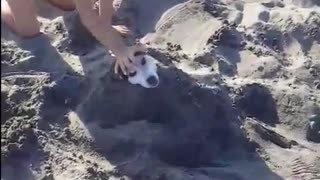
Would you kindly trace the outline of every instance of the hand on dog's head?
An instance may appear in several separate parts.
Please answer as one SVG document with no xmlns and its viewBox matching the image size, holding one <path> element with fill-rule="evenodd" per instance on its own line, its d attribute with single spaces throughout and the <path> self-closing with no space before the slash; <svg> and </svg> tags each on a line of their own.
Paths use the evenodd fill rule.
<svg viewBox="0 0 320 180">
<path fill-rule="evenodd" d="M 114 69 L 116 62 L 117 61 L 114 61 L 111 66 L 111 70 L 109 71 L 113 72 L 111 74 L 113 79 L 118 80 L 128 80 L 128 78 L 134 76 L 136 73 L 136 71 L 133 71 L 128 74 L 130 75 L 125 75 L 122 70 L 119 70 L 118 73 L 115 73 L 115 67 Z M 146 53 L 141 51 L 138 51 L 134 53 L 134 55 L 135 57 L 142 56 L 146 55 Z M 135 62 L 135 64 L 142 63 L 142 64 L 146 62 L 145 61 L 144 57 L 139 58 L 141 59 L 139 63 Z M 130 62 L 133 63 L 133 60 L 129 59 Z"/>
<path fill-rule="evenodd" d="M 113 63 L 112 68 L 112 78 L 114 79 L 121 80 L 127 80 L 132 84 L 138 84 L 146 88 L 154 88 L 158 86 L 159 82 L 159 78 L 157 73 L 157 69 L 156 60 L 152 57 L 144 52 L 137 52 L 133 55 L 136 56 L 142 56 L 140 62 L 136 63 L 133 65 L 134 69 L 133 70 L 128 76 L 124 75 L 122 71 L 121 70 L 119 74 L 115 74 L 114 70 L 115 62 Z"/>
</svg>

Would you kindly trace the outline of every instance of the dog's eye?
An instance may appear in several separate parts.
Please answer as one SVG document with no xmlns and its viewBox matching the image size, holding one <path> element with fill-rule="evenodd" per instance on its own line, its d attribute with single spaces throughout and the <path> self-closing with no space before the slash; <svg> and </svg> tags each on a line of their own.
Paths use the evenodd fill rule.
<svg viewBox="0 0 320 180">
<path fill-rule="evenodd" d="M 135 76 L 137 72 L 135 70 L 134 72 L 130 72 L 129 75 L 129 77 L 131 77 Z"/>
<path fill-rule="evenodd" d="M 146 61 L 144 57 L 141 61 L 141 65 L 145 65 L 146 63 Z"/>
</svg>

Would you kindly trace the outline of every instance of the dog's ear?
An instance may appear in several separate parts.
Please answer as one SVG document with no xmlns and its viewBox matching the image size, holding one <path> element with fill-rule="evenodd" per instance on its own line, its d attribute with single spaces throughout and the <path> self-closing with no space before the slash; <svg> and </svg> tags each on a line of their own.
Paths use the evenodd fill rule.
<svg viewBox="0 0 320 180">
<path fill-rule="evenodd" d="M 134 53 L 134 56 L 138 56 L 145 55 L 147 53 L 142 51 L 138 51 Z"/>
</svg>

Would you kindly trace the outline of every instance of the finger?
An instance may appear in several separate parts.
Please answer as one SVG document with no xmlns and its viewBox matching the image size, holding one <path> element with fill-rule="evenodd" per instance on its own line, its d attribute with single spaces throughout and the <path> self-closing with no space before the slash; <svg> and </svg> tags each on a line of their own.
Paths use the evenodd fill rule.
<svg viewBox="0 0 320 180">
<path fill-rule="evenodd" d="M 130 60 L 128 60 L 124 62 L 125 67 L 126 65 L 127 72 L 131 72 L 133 69 L 133 67 L 132 62 L 133 64 L 132 60 L 130 63 Z"/>
<path fill-rule="evenodd" d="M 139 63 L 143 57 L 144 56 L 135 56 L 131 55 L 129 56 L 130 60 L 129 62 L 130 62 L 129 66 L 132 67 L 135 65 L 139 65 Z"/>
<path fill-rule="evenodd" d="M 124 63 L 122 63 L 120 64 L 120 68 L 125 76 L 126 75 L 127 75 L 126 65 L 125 67 Z"/>
<path fill-rule="evenodd" d="M 114 68 L 115 75 L 116 74 L 118 74 L 119 65 L 116 61 Z"/>
<path fill-rule="evenodd" d="M 114 68 L 115 75 L 118 75 L 115 77 L 120 77 L 118 78 L 122 79 L 122 76 L 121 75 L 119 76 L 119 65 L 116 61 Z"/>
<path fill-rule="evenodd" d="M 123 62 L 125 66 L 129 69 L 132 69 L 132 65 L 133 61 L 128 59 L 129 60 L 127 60 Z"/>
</svg>

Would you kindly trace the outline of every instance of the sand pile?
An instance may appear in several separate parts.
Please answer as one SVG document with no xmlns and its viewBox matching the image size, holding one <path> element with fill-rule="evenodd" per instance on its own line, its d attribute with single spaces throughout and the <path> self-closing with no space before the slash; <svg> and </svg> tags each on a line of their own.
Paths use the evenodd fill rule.
<svg viewBox="0 0 320 180">
<path fill-rule="evenodd" d="M 148 89 L 114 78 L 109 70 L 114 59 L 98 44 L 82 26 L 76 12 L 52 19 L 40 18 L 46 36 L 17 44 L 11 41 L 2 32 L 1 49 L 1 171 L 3 180 L 62 179 L 79 179 L 184 180 L 188 179 L 207 180 L 219 179 L 232 180 L 320 179 L 320 80 L 320 7 L 317 0 L 296 1 L 292 0 L 245 0 L 240 1 L 224 0 L 180 0 L 144 1 L 129 1 L 118 5 L 119 13 L 115 23 L 126 23 L 135 30 L 137 36 L 148 45 L 150 54 L 159 61 L 160 86 L 154 89 Z"/>
</svg>

